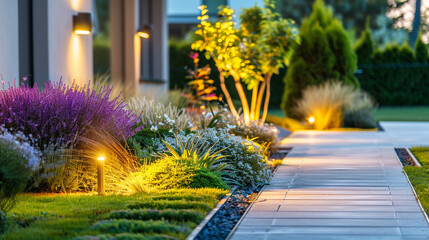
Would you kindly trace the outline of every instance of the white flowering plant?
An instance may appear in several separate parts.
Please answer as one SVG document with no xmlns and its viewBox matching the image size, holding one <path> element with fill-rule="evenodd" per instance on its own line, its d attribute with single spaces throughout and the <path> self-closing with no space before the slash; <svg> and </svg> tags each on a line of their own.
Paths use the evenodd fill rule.
<svg viewBox="0 0 429 240">
<path fill-rule="evenodd" d="M 149 100 L 143 97 L 139 98 L 133 98 L 128 101 L 128 108 L 134 112 L 138 116 L 140 116 L 141 121 L 140 123 L 144 129 L 149 129 L 154 132 L 156 132 L 160 129 L 165 129 L 172 132 L 176 132 L 190 128 L 191 117 L 183 111 L 184 110 L 174 106 L 171 103 L 166 105 L 160 102 L 155 102 L 155 100 Z"/>
<path fill-rule="evenodd" d="M 31 146 L 28 142 L 28 138 L 21 133 L 12 134 L 4 128 L 0 126 L 0 211 L 6 212 L 14 206 L 16 196 L 24 190 L 34 171 L 39 166 L 40 160 L 40 152 Z"/>
<path fill-rule="evenodd" d="M 12 148 L 21 154 L 27 161 L 27 166 L 33 170 L 35 170 L 39 167 L 42 153 L 37 148 L 33 147 L 31 143 L 37 142 L 37 140 L 33 139 L 31 135 L 27 137 L 21 132 L 17 132 L 14 134 L 11 133 L 6 129 L 2 126 L 0 126 L 0 139 L 1 143 L 5 144 L 5 143 L 9 144 Z"/>
</svg>

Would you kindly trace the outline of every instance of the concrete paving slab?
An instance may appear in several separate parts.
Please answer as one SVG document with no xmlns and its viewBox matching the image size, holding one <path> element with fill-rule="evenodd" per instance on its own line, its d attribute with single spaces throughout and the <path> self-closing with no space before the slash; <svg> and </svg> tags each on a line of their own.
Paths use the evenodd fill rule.
<svg viewBox="0 0 429 240">
<path fill-rule="evenodd" d="M 287 239 L 429 239 L 429 226 L 417 202 L 395 153 L 393 147 L 398 145 L 429 144 L 429 125 L 412 126 L 386 123 L 387 132 L 340 132 L 298 131 L 282 141 L 282 146 L 294 147 L 279 167 L 270 185 L 265 187 L 259 198 L 248 212 L 232 237 L 233 240 L 248 239 L 262 239 L 266 240 Z M 397 128 L 405 127 L 413 133 L 426 135 L 400 138 L 406 132 Z M 427 130 L 418 131 L 427 126 Z"/>
</svg>

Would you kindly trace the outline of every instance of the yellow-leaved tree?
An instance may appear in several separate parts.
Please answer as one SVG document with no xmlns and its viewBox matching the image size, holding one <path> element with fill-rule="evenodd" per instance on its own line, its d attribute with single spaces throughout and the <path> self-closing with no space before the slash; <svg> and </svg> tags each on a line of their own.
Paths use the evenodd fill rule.
<svg viewBox="0 0 429 240">
<path fill-rule="evenodd" d="M 297 42 L 297 30 L 293 25 L 293 21 L 281 18 L 279 14 L 274 12 L 274 3 L 270 0 L 266 0 L 264 9 L 257 6 L 243 10 L 240 27 L 236 27 L 233 18 L 234 11 L 228 7 L 222 8 L 219 12 L 219 17 L 215 23 L 209 22 L 208 10 L 204 5 L 200 7 L 201 14 L 198 18 L 201 22 L 196 33 L 203 38 L 193 43 L 192 48 L 199 51 L 204 51 L 206 58 L 213 58 L 219 73 L 220 85 L 233 115 L 238 118 L 238 112 L 234 106 L 225 82 L 228 77 L 232 77 L 242 105 L 244 121 L 247 125 L 251 120 L 259 120 L 263 98 L 265 94 L 265 100 L 261 124 L 265 121 L 267 115 L 270 95 L 270 81 L 273 74 L 278 74 L 280 68 L 284 67 L 289 61 L 291 46 Z M 248 89 L 252 91 L 250 106 L 243 87 L 242 82 L 246 84 Z"/>
</svg>

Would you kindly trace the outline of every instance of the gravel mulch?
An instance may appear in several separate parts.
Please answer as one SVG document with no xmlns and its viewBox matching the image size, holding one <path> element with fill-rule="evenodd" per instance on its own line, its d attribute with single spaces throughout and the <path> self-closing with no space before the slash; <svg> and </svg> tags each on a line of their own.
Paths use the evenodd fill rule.
<svg viewBox="0 0 429 240">
<path fill-rule="evenodd" d="M 229 234 L 235 226 L 239 221 L 253 201 L 256 199 L 263 186 L 253 187 L 244 187 L 236 189 L 210 220 L 209 221 L 194 239 L 197 240 L 224 240 Z M 284 158 L 291 149 L 292 148 L 279 148 L 275 153 L 270 156 L 270 160 L 279 160 Z M 275 168 L 272 169 L 275 171 Z"/>
<path fill-rule="evenodd" d="M 395 148 L 395 151 L 401 162 L 403 166 L 416 166 L 416 165 L 412 158 L 408 153 L 405 148 Z"/>
</svg>

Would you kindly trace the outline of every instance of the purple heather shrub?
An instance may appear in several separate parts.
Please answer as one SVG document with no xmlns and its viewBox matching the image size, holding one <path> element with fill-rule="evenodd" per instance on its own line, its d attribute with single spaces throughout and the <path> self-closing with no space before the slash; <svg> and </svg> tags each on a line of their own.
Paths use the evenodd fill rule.
<svg viewBox="0 0 429 240">
<path fill-rule="evenodd" d="M 36 85 L 32 88 L 24 85 L 17 87 L 11 87 L 7 90 L 0 90 L 0 123 L 6 128 L 13 132 L 21 132 L 33 139 L 37 139 L 32 143 L 42 150 L 49 146 L 75 146 L 79 140 L 78 136 L 90 137 L 91 129 L 96 129 L 99 131 L 104 131 L 119 139 L 125 139 L 133 135 L 139 118 L 135 114 L 130 111 L 125 109 L 126 103 L 118 97 L 109 100 L 113 87 L 96 85 L 95 89 L 91 89 L 89 84 L 81 87 L 75 84 L 67 85 L 61 81 L 55 83 L 50 81 L 45 84 L 45 88 L 39 91 Z"/>
</svg>

